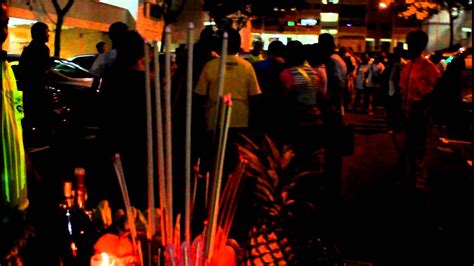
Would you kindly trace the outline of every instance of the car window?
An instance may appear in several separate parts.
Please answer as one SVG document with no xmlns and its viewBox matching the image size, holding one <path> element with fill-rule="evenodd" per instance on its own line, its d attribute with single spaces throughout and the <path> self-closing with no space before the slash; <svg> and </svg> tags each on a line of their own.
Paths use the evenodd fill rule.
<svg viewBox="0 0 474 266">
<path fill-rule="evenodd" d="M 80 66 L 84 68 L 85 69 L 90 69 L 92 66 L 95 60 L 95 56 L 83 56 L 81 57 L 77 57 L 71 60 L 71 61 Z"/>
<path fill-rule="evenodd" d="M 74 63 L 70 61 L 62 59 L 54 59 L 54 62 L 53 69 L 58 72 L 69 77 L 76 78 L 93 78 L 94 76 L 85 69 Z"/>
</svg>

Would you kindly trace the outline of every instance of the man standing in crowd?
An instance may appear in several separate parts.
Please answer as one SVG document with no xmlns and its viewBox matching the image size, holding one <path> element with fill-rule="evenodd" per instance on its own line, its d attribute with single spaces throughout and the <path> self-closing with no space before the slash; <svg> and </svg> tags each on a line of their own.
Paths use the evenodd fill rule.
<svg viewBox="0 0 474 266">
<path fill-rule="evenodd" d="M 426 185 L 427 174 L 426 163 L 429 159 L 425 155 L 426 147 L 430 138 L 431 130 L 430 102 L 433 89 L 441 75 L 437 67 L 428 59 L 421 55 L 428 43 L 428 35 L 420 30 L 408 33 L 406 40 L 411 60 L 405 65 L 401 72 L 400 85 L 402 97 L 402 106 L 405 118 L 404 134 L 405 136 L 405 157 L 407 164 L 407 180 L 404 180 L 407 188 L 411 188 L 416 179 L 416 187 L 420 189 L 424 189 Z M 426 154 L 428 156 L 429 150 Z"/>
<path fill-rule="evenodd" d="M 230 28 L 225 31 L 228 33 L 228 46 L 227 50 L 228 54 L 226 64 L 224 86 L 224 95 L 230 92 L 232 99 L 232 114 L 231 118 L 224 170 L 224 177 L 232 171 L 238 158 L 237 149 L 235 143 L 238 139 L 240 133 L 248 133 L 250 113 L 261 93 L 257 80 L 255 72 L 251 64 L 246 60 L 237 56 L 241 43 L 241 38 L 238 31 Z M 197 96 L 197 102 L 199 102 L 198 106 L 205 106 L 205 116 L 208 133 L 212 133 L 216 127 L 216 104 L 218 100 L 218 90 L 217 85 L 219 76 L 217 75 L 220 63 L 220 58 L 215 58 L 208 62 L 203 69 L 196 87 L 194 91 Z M 250 228 L 245 228 L 249 225 L 246 217 L 250 203 L 250 196 L 246 193 L 242 194 L 235 220 L 239 221 L 240 228 L 233 228 L 238 231 L 235 236 L 242 236 Z M 208 150 L 205 153 L 206 160 L 204 168 L 208 168 L 213 164 L 209 161 L 213 159 L 212 151 Z M 222 31 L 219 37 L 221 42 L 224 35 Z M 214 147 L 217 145 L 209 145 L 206 147 Z"/>
<path fill-rule="evenodd" d="M 328 89 L 327 94 L 333 111 L 338 114 L 334 117 L 338 120 L 342 120 L 343 109 L 342 104 L 343 90 L 344 90 L 347 71 L 347 67 L 343 59 L 337 54 L 335 50 L 336 46 L 335 44 L 334 37 L 328 33 L 324 33 L 319 36 L 319 46 L 322 51 L 325 62 L 327 74 L 328 82 Z M 330 121 L 336 123 L 338 121 Z"/>
<path fill-rule="evenodd" d="M 262 117 L 259 120 L 258 126 L 262 128 L 264 132 L 270 135 L 274 139 L 280 135 L 282 129 L 281 124 L 281 118 L 283 115 L 284 110 L 282 109 L 283 101 L 283 93 L 282 86 L 278 77 L 285 67 L 283 55 L 284 57 L 285 45 L 280 41 L 273 41 L 268 45 L 267 59 L 256 63 L 254 67 L 263 96 L 263 103 L 261 113 Z"/>
<path fill-rule="evenodd" d="M 106 52 L 107 52 L 108 48 L 108 46 L 106 42 L 102 41 L 101 41 L 96 44 L 96 48 L 97 52 L 95 58 L 96 58 L 102 54 Z"/>
<path fill-rule="evenodd" d="M 232 94 L 233 107 L 230 127 L 232 130 L 243 131 L 249 126 L 249 118 L 250 108 L 249 108 L 251 97 L 261 94 L 260 88 L 258 84 L 255 72 L 251 64 L 247 61 L 237 56 L 241 43 L 241 38 L 238 31 L 233 29 L 228 29 L 228 55 L 226 63 L 225 79 L 224 84 L 224 94 L 228 93 Z M 198 83 L 194 92 L 199 95 L 208 97 L 206 105 L 206 121 L 208 130 L 214 130 L 216 126 L 214 119 L 216 112 L 216 103 L 218 100 L 217 89 L 218 77 L 217 75 L 220 62 L 219 57 L 208 62 L 205 66 L 200 76 Z"/>
<path fill-rule="evenodd" d="M 46 141 L 40 144 L 48 144 L 51 137 L 52 124 L 52 119 L 47 92 L 47 83 L 46 79 L 47 73 L 51 68 L 50 51 L 46 44 L 49 39 L 49 30 L 47 25 L 42 22 L 36 22 L 31 28 L 31 34 L 32 40 L 29 45 L 25 47 L 21 55 L 19 63 L 20 77 L 18 77 L 21 83 L 20 88 L 24 94 L 24 106 L 26 117 L 25 124 L 25 145 L 30 146 L 40 143 L 33 143 L 33 138 L 39 138 L 35 140 Z"/>
</svg>

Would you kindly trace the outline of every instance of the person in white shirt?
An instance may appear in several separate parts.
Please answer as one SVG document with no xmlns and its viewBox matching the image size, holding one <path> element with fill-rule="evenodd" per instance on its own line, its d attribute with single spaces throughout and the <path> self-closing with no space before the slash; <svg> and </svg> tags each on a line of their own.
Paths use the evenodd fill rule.
<svg viewBox="0 0 474 266">
<path fill-rule="evenodd" d="M 378 106 L 383 106 L 382 99 L 382 95 L 381 80 L 382 73 L 385 68 L 381 61 L 381 57 L 376 57 L 370 61 L 369 64 L 367 83 L 367 88 L 369 93 L 371 97 L 371 110 L 368 114 L 373 114 L 376 110 Z"/>
<path fill-rule="evenodd" d="M 128 30 L 128 26 L 122 22 L 115 22 L 110 25 L 109 30 L 109 37 L 112 42 L 112 48 L 110 51 L 100 54 L 96 59 L 91 67 L 90 72 L 98 78 L 102 78 L 107 71 L 111 68 L 117 57 L 117 48 L 120 44 L 121 40 L 124 35 Z"/>
</svg>

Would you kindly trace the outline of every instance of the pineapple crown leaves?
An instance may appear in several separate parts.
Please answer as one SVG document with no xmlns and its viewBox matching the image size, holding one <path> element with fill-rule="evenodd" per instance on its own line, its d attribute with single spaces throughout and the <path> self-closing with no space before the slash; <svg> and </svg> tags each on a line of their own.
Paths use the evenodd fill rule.
<svg viewBox="0 0 474 266">
<path fill-rule="evenodd" d="M 244 144 L 238 144 L 238 149 L 241 157 L 249 163 L 244 174 L 247 178 L 253 178 L 255 181 L 256 190 L 254 194 L 257 197 L 259 206 L 271 216 L 275 216 L 281 213 L 281 209 L 296 202 L 291 197 L 291 190 L 297 187 L 299 179 L 314 172 L 310 171 L 301 171 L 297 169 L 293 163 L 293 159 L 295 155 L 291 147 L 287 145 L 282 147 L 281 152 L 268 136 L 265 137 L 261 146 L 256 145 L 253 141 L 243 135 Z"/>
</svg>

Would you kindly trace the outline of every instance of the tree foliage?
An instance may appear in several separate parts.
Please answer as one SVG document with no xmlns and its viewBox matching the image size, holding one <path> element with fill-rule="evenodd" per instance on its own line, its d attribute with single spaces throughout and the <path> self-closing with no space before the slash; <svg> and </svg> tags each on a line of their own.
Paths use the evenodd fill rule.
<svg viewBox="0 0 474 266">
<path fill-rule="evenodd" d="M 429 19 L 432 15 L 437 14 L 442 10 L 447 10 L 450 12 L 455 13 L 461 8 L 470 8 L 469 0 L 451 0 L 445 1 L 441 0 L 423 1 L 410 0 L 406 0 L 397 5 L 398 15 L 406 19 L 415 18 L 418 20 L 422 20 Z"/>
<path fill-rule="evenodd" d="M 408 19 L 426 20 L 443 10 L 447 11 L 449 16 L 450 36 L 450 46 L 454 45 L 454 22 L 459 16 L 461 8 L 468 9 L 472 8 L 471 1 L 467 0 L 438 0 L 426 1 L 406 0 L 397 4 L 396 7 L 398 11 L 398 15 L 403 18 Z M 390 0 L 384 0 L 385 2 Z"/>
<path fill-rule="evenodd" d="M 225 24 L 225 20 L 233 20 L 235 27 L 239 29 L 246 25 L 247 20 L 249 19 L 265 17 L 277 17 L 282 15 L 277 11 L 283 9 L 299 8 L 299 9 L 307 7 L 308 3 L 304 0 L 231 0 L 233 1 L 225 0 L 205 0 L 204 3 L 203 9 L 208 12 L 209 16 L 215 20 L 218 25 Z"/>
</svg>

